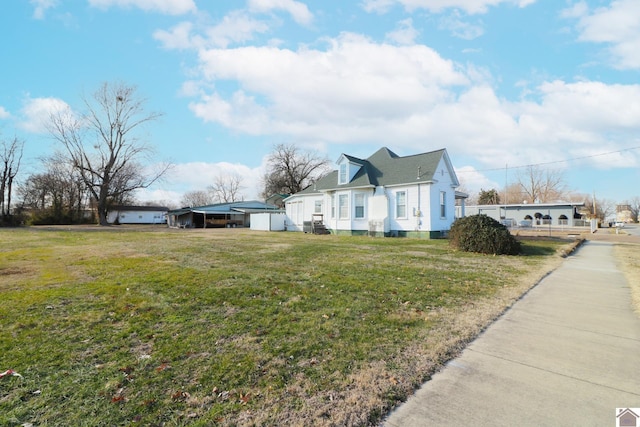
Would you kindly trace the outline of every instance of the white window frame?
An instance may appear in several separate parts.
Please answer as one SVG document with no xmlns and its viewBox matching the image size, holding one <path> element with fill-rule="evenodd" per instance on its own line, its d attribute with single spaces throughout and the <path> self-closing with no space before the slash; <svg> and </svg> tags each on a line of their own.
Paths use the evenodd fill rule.
<svg viewBox="0 0 640 427">
<path fill-rule="evenodd" d="M 349 219 L 349 195 L 347 194 L 341 194 L 339 195 L 338 196 L 338 211 L 339 219 Z"/>
<path fill-rule="evenodd" d="M 446 217 L 446 193 L 445 191 L 441 191 L 440 194 L 440 215 L 441 219 L 447 218 Z"/>
<path fill-rule="evenodd" d="M 336 199 L 335 195 L 331 195 L 331 217 L 333 220 L 336 216 Z"/>
<path fill-rule="evenodd" d="M 338 184 L 340 185 L 348 183 L 348 164 L 346 163 L 341 163 L 339 167 L 339 179 Z"/>
<path fill-rule="evenodd" d="M 322 200 L 315 200 L 314 203 L 314 213 L 317 214 L 321 214 L 322 212 L 323 203 Z"/>
<path fill-rule="evenodd" d="M 407 217 L 407 191 L 398 191 L 395 196 L 396 202 L 396 218 L 402 218 L 406 219 Z M 401 195 L 403 200 L 402 201 L 404 203 L 399 203 L 401 202 Z M 403 211 L 401 213 L 401 207 Z"/>
<path fill-rule="evenodd" d="M 357 193 L 355 194 L 354 195 L 354 218 L 357 219 L 362 219 L 366 218 L 366 208 L 365 210 L 366 202 L 366 198 L 364 193 Z M 361 209 L 361 213 L 359 216 L 359 207 Z"/>
</svg>

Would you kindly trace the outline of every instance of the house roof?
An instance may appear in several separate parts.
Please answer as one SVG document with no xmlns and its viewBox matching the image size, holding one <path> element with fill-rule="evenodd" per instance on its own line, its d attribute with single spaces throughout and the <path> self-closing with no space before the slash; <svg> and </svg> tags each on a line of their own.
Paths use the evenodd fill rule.
<svg viewBox="0 0 640 427">
<path fill-rule="evenodd" d="M 296 194 L 312 194 L 330 190 L 367 187 L 399 185 L 403 184 L 424 182 L 425 183 L 437 181 L 437 167 L 444 156 L 449 167 L 450 163 L 445 149 L 414 155 L 401 157 L 384 146 L 366 159 L 361 159 L 343 154 L 340 158 L 344 157 L 351 162 L 363 165 L 347 184 L 338 185 L 338 170 L 333 171 L 315 183 Z M 454 174 L 453 179 L 454 183 L 459 184 Z M 446 172 L 455 174 L 452 169 Z"/>
<path fill-rule="evenodd" d="M 254 200 L 250 201 L 246 201 L 226 203 L 221 203 L 195 207 L 185 207 L 178 209 L 169 211 L 168 214 L 175 215 L 182 215 L 189 212 L 194 212 L 207 214 L 228 213 L 243 213 L 271 211 L 275 210 L 276 211 L 280 209 L 277 206 L 259 201 Z"/>
<path fill-rule="evenodd" d="M 162 211 L 164 212 L 169 211 L 169 207 L 159 206 L 146 206 L 124 205 L 116 205 L 111 207 L 111 211 Z"/>
<path fill-rule="evenodd" d="M 493 207 L 508 208 L 541 209 L 546 208 L 569 207 L 582 207 L 586 204 L 583 202 L 558 202 L 554 203 L 534 203 L 512 204 L 500 204 L 478 205 L 467 205 L 468 208 L 478 207 L 481 208 L 489 208 Z"/>
</svg>

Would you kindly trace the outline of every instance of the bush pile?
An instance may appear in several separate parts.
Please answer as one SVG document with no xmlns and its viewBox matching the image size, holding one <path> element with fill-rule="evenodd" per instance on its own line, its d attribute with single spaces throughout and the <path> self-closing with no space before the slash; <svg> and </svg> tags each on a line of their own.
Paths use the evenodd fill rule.
<svg viewBox="0 0 640 427">
<path fill-rule="evenodd" d="M 449 232 L 450 245 L 456 249 L 468 252 L 473 252 L 500 255 L 517 255 L 520 251 L 520 244 L 504 225 L 485 215 L 474 215 L 457 219 L 452 226 Z"/>
</svg>

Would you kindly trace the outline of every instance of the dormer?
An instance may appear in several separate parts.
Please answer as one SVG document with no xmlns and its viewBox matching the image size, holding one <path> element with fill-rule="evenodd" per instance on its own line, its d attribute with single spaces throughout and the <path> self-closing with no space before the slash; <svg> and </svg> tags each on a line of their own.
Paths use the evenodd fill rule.
<svg viewBox="0 0 640 427">
<path fill-rule="evenodd" d="M 362 168 L 363 164 L 362 160 L 358 159 L 354 157 L 343 154 L 342 153 L 337 162 L 338 168 L 338 185 L 342 185 L 347 184 L 351 181 L 358 171 Z"/>
</svg>

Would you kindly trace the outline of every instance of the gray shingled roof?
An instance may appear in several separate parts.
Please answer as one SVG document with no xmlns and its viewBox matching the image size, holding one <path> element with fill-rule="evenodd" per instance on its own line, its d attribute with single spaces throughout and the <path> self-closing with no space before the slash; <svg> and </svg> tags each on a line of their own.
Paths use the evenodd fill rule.
<svg viewBox="0 0 640 427">
<path fill-rule="evenodd" d="M 388 186 L 419 182 L 428 182 L 435 179 L 436 168 L 447 150 L 442 149 L 426 153 L 402 157 L 397 155 L 384 146 L 366 159 L 359 159 L 352 156 L 344 155 L 349 161 L 363 165 L 350 182 L 342 185 L 338 185 L 338 171 L 334 170 L 319 181 L 303 190 L 299 194 L 307 194 L 318 193 L 324 190 L 373 186 Z M 421 177 L 418 179 L 418 172 Z"/>
</svg>

